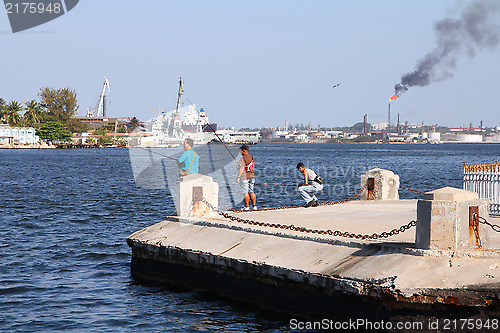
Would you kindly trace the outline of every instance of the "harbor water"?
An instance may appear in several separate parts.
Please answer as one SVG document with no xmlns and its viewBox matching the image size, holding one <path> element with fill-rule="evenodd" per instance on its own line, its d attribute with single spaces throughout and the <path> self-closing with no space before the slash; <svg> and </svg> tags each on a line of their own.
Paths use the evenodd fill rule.
<svg viewBox="0 0 500 333">
<path fill-rule="evenodd" d="M 130 275 L 131 252 L 125 241 L 126 237 L 138 230 L 160 221 L 166 216 L 175 214 L 175 207 L 168 191 L 141 188 L 136 185 L 127 149 L 59 149 L 55 150 L 0 150 L 0 331 L 7 332 L 63 331 L 67 332 L 166 331 L 288 332 L 290 318 L 211 295 L 169 286 L 152 285 L 133 280 Z M 349 197 L 359 189 L 360 175 L 375 167 L 391 170 L 400 176 L 401 184 L 418 190 L 430 190 L 446 186 L 461 187 L 463 162 L 469 164 L 494 162 L 500 153 L 499 144 L 390 145 L 374 144 L 262 144 L 249 148 L 256 159 L 256 189 L 259 207 L 301 204 L 301 199 L 292 186 L 300 180 L 294 165 L 301 161 L 325 178 L 325 189 L 318 197 L 320 201 L 332 201 Z M 400 191 L 401 198 L 417 198 L 413 192 Z"/>
</svg>

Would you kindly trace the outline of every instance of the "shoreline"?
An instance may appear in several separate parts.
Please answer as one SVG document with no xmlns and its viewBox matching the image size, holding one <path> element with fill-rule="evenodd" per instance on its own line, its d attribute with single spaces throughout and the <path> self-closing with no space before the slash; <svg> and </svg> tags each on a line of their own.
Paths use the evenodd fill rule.
<svg viewBox="0 0 500 333">
<path fill-rule="evenodd" d="M 298 142 L 282 141 L 262 141 L 258 143 L 284 144 L 364 144 L 379 145 L 383 144 L 396 145 L 428 145 L 451 144 L 500 144 L 500 142 L 468 142 L 450 141 L 432 142 L 434 143 L 429 142 L 425 143 L 425 142 L 370 142 L 322 142 L 314 141 L 304 142 L 296 141 Z"/>
<path fill-rule="evenodd" d="M 0 149 L 17 149 L 21 150 L 28 149 L 56 149 L 57 147 L 53 145 L 0 145 Z"/>
<path fill-rule="evenodd" d="M 385 142 L 300 142 L 278 141 L 261 141 L 260 144 L 334 144 L 357 145 L 361 144 L 380 145 L 428 145 L 451 144 L 487 144 L 489 145 L 500 144 L 500 142 L 468 142 L 446 141 L 433 143 L 411 142 L 406 143 L 400 142 L 395 142 L 391 143 Z M 49 149 L 89 149 L 96 148 L 94 149 L 109 148 L 130 148 L 125 146 L 118 146 L 114 145 L 108 146 L 86 145 L 59 144 L 61 145 L 0 145 L 0 150 L 15 149 L 17 150 L 36 149 L 44 150 Z M 148 147 L 152 149 L 157 147 Z"/>
</svg>

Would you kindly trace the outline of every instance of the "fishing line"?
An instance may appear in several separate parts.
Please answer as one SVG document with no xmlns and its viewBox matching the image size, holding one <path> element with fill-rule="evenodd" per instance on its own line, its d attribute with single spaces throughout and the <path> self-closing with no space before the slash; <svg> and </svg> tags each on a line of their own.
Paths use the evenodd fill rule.
<svg viewBox="0 0 500 333">
<path fill-rule="evenodd" d="M 142 149 L 151 153 L 153 153 L 161 156 L 164 157 L 174 160 L 178 161 L 178 158 L 176 158 L 162 154 L 145 148 L 141 147 L 136 147 Z"/>
<path fill-rule="evenodd" d="M 203 118 L 203 119 L 205 122 L 213 132 L 215 136 L 216 136 L 226 149 L 232 157 L 238 164 L 239 162 L 234 156 L 232 153 L 227 147 L 224 143 L 222 139 L 220 137 L 204 117 Z M 185 99 L 192 105 L 194 105 L 189 99 Z M 195 106 L 196 111 L 200 114 L 200 112 Z"/>
</svg>

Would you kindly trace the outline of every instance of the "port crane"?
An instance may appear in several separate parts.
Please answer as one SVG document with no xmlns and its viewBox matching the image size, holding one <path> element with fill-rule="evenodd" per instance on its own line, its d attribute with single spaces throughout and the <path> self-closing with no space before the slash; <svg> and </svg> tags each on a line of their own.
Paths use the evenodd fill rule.
<svg viewBox="0 0 500 333">
<path fill-rule="evenodd" d="M 104 76 L 104 81 L 101 93 L 100 94 L 99 100 L 95 108 L 87 108 L 87 117 L 106 117 L 106 96 L 105 91 L 106 93 L 106 87 L 109 93 L 110 92 L 110 88 L 108 79 Z"/>
<path fill-rule="evenodd" d="M 184 132 L 182 129 L 180 115 L 181 98 L 183 91 L 184 93 L 183 86 L 183 78 L 180 76 L 179 85 L 178 97 L 175 110 L 172 113 L 170 121 L 168 125 L 167 132 L 168 137 L 178 139 L 182 139 L 184 136 Z"/>
</svg>

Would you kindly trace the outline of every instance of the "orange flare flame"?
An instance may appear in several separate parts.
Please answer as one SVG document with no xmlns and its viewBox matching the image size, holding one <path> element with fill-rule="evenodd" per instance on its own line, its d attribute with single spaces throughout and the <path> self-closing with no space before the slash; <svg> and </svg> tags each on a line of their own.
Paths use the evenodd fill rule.
<svg viewBox="0 0 500 333">
<path fill-rule="evenodd" d="M 390 101 L 394 100 L 398 98 L 398 95 L 392 95 L 394 96 L 390 97 L 389 101 Z"/>
</svg>

